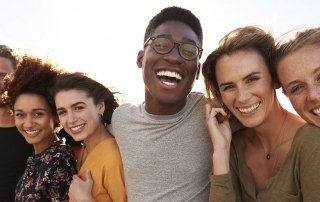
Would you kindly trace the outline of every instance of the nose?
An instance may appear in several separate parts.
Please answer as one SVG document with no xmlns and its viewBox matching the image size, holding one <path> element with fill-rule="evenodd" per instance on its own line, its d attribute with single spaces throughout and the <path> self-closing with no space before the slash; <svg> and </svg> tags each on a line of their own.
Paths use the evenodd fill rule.
<svg viewBox="0 0 320 202">
<path fill-rule="evenodd" d="M 308 97 L 307 99 L 311 102 L 319 104 L 320 102 L 320 86 L 317 86 L 315 85 L 310 88 L 309 89 L 308 93 Z"/>
<path fill-rule="evenodd" d="M 69 112 L 67 116 L 67 120 L 69 124 L 72 123 L 76 122 L 77 120 L 77 119 L 73 112 Z"/>
<path fill-rule="evenodd" d="M 250 96 L 250 94 L 248 90 L 244 89 L 239 89 L 238 92 L 237 97 L 237 101 L 241 103 L 246 103 Z"/>
<path fill-rule="evenodd" d="M 171 63 L 179 63 L 183 62 L 183 59 L 179 52 L 179 44 L 174 44 L 174 45 L 171 51 L 165 55 L 165 59 L 169 61 Z"/>
<path fill-rule="evenodd" d="M 33 117 L 28 115 L 27 115 L 24 123 L 24 127 L 30 128 L 31 127 L 34 125 Z"/>
</svg>

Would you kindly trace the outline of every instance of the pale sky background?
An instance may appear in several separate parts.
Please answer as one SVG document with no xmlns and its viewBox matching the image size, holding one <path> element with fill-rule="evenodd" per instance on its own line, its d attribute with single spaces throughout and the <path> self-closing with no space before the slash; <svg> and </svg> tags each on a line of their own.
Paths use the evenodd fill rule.
<svg viewBox="0 0 320 202">
<path fill-rule="evenodd" d="M 249 25 L 258 25 L 267 30 L 271 31 L 276 37 L 290 30 L 303 27 L 320 26 L 320 1 L 316 0 L 199 0 L 187 0 L 183 1 L 173 0 L 137 0 L 133 1 L 83 0 L 0 0 L 1 4 L 0 19 L 0 44 L 6 44 L 14 48 L 19 48 L 25 52 L 44 58 L 48 58 L 62 67 L 70 71 L 82 71 L 109 87 L 122 93 L 124 102 L 138 103 L 144 100 L 144 88 L 141 71 L 136 64 L 136 57 L 138 52 L 142 47 L 145 29 L 150 19 L 164 7 L 176 5 L 189 9 L 198 16 L 202 24 L 204 36 L 203 55 L 200 62 L 204 62 L 208 54 L 216 47 L 219 40 L 228 32 L 237 27 Z M 193 91 L 204 91 L 202 77 L 195 84 Z M 291 111 L 291 107 L 285 96 L 278 93 L 283 104 Z"/>
</svg>

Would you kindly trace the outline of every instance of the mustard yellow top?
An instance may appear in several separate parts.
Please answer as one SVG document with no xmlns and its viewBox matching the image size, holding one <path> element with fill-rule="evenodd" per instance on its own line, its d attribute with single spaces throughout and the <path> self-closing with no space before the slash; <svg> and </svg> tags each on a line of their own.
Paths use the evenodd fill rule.
<svg viewBox="0 0 320 202">
<path fill-rule="evenodd" d="M 125 187 L 122 162 L 118 146 L 114 138 L 109 138 L 99 143 L 89 154 L 79 170 L 78 174 L 82 179 L 84 176 L 86 171 L 90 169 L 93 181 L 92 195 L 96 202 L 126 202 L 127 198 L 126 194 Z"/>
</svg>

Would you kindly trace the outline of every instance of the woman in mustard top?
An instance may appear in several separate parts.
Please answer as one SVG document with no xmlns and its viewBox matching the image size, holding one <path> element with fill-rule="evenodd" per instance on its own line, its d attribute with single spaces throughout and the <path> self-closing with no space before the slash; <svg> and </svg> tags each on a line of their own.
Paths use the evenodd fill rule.
<svg viewBox="0 0 320 202">
<path fill-rule="evenodd" d="M 114 110 L 118 105 L 113 93 L 103 85 L 81 73 L 65 73 L 58 77 L 52 90 L 52 94 L 55 100 L 58 116 L 61 124 L 67 133 L 68 133 L 77 141 L 83 141 L 83 148 L 77 163 L 78 165 L 78 175 L 74 175 L 69 191 L 70 200 L 75 202 L 82 201 L 91 202 L 89 201 L 106 202 L 123 202 L 127 201 L 124 183 L 123 168 L 119 150 L 115 139 L 105 126 L 110 123 L 112 114 Z"/>
</svg>

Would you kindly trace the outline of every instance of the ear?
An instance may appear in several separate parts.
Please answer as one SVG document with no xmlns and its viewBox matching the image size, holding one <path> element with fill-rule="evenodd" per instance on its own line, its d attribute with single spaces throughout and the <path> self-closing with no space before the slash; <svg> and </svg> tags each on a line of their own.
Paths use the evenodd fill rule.
<svg viewBox="0 0 320 202">
<path fill-rule="evenodd" d="M 99 114 L 103 114 L 105 110 L 105 104 L 103 99 L 102 101 L 100 101 L 97 105 L 98 112 Z"/>
<path fill-rule="evenodd" d="M 144 56 L 144 51 L 140 50 L 138 53 L 137 58 L 137 66 L 140 68 L 142 68 L 142 64 Z"/>
<path fill-rule="evenodd" d="M 198 80 L 199 76 L 200 76 L 201 64 L 202 63 L 198 63 L 197 68 L 196 76 L 196 80 Z"/>
</svg>

